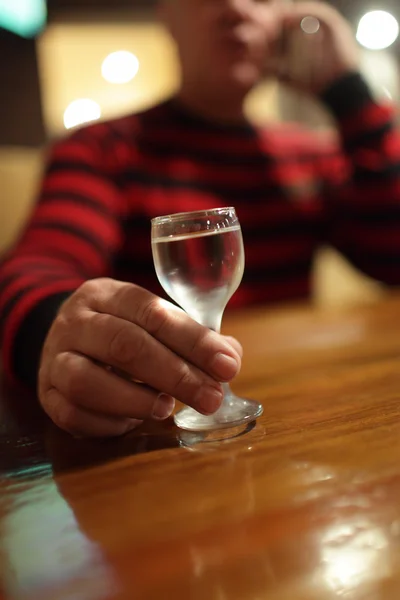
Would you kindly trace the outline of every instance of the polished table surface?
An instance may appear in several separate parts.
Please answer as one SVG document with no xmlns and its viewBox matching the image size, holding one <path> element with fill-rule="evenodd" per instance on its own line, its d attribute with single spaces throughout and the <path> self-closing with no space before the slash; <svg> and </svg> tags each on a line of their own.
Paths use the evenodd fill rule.
<svg viewBox="0 0 400 600">
<path fill-rule="evenodd" d="M 92 441 L 72 439 L 45 419 L 32 400 L 13 390 L 3 389 L 0 410 L 0 599 L 34 600 L 184 599 L 203 600 L 259 600 L 400 599 L 400 297 L 393 296 L 376 304 L 344 310 L 319 310 L 299 307 L 237 314 L 226 319 L 224 329 L 240 338 L 245 348 L 244 369 L 233 385 L 235 391 L 264 402 L 264 415 L 252 429 L 232 432 L 227 440 L 179 434 L 171 421 L 161 425 L 147 426 L 119 440 Z"/>
</svg>

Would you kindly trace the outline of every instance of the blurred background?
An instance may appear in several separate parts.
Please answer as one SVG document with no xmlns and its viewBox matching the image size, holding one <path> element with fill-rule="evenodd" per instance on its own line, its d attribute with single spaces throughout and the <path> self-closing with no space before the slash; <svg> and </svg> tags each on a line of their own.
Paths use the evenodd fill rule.
<svg viewBox="0 0 400 600">
<path fill-rule="evenodd" d="M 179 84 L 179 74 L 173 43 L 156 18 L 153 0 L 13 0 L 0 0 L 0 254 L 9 247 L 23 226 L 35 199 L 48 144 L 71 128 L 92 120 L 109 118 L 143 109 L 171 95 Z M 400 103 L 400 46 L 399 37 L 400 5 L 398 0 L 330 0 L 348 18 L 360 43 L 364 73 L 378 96 Z M 273 82 L 261 84 L 248 99 L 247 109 L 249 117 L 257 123 L 298 120 L 314 128 L 327 128 L 335 126 L 320 105 Z M 378 285 L 364 278 L 347 264 L 344 259 L 330 249 L 322 249 L 315 266 L 315 300 L 323 304 L 337 304 L 369 299 L 383 292 Z"/>
</svg>

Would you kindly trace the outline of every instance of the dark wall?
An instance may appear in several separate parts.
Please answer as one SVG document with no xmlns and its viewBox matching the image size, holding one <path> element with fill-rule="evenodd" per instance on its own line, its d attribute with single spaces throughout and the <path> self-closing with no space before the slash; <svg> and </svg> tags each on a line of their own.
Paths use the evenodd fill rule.
<svg viewBox="0 0 400 600">
<path fill-rule="evenodd" d="M 155 5 L 156 0 L 48 0 L 48 4 L 49 12 L 60 9 L 65 9 L 69 10 L 74 8 L 79 9 L 91 9 L 95 10 L 102 9 L 107 9 L 130 8 L 132 9 Z"/>
<path fill-rule="evenodd" d="M 75 13 L 75 16 L 79 16 L 79 13 L 91 13 L 95 19 L 106 13 L 112 13 L 116 14 L 121 11 L 125 12 L 130 11 L 141 10 L 154 7 L 158 0 L 48 0 L 49 21 L 58 20 L 64 13 Z"/>
<path fill-rule="evenodd" d="M 37 146 L 43 143 L 45 139 L 44 121 L 42 111 L 38 68 L 35 41 L 24 39 L 7 32 L 0 30 L 0 97 L 0 146 L 9 145 Z"/>
</svg>

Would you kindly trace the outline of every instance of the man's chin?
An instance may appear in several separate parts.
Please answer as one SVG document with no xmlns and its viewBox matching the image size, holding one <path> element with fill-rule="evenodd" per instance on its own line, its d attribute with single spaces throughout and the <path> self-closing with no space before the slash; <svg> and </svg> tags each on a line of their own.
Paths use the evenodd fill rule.
<svg viewBox="0 0 400 600">
<path fill-rule="evenodd" d="M 244 91 L 250 91 L 253 87 L 259 83 L 262 78 L 261 70 L 255 65 L 247 63 L 239 63 L 232 66 L 230 73 L 230 78 L 236 85 Z"/>
</svg>

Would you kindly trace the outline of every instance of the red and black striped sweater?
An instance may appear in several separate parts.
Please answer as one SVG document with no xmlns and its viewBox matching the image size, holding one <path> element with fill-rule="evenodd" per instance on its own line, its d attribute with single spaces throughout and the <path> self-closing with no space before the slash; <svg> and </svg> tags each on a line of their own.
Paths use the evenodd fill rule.
<svg viewBox="0 0 400 600">
<path fill-rule="evenodd" d="M 163 214 L 232 205 L 236 207 L 242 225 L 246 254 L 246 269 L 242 284 L 229 305 L 234 307 L 306 297 L 310 294 L 312 262 L 317 248 L 323 243 L 333 244 L 366 274 L 390 285 L 400 284 L 400 136 L 394 125 L 394 108 L 375 103 L 367 86 L 356 73 L 338 82 L 322 98 L 337 119 L 340 134 L 336 139 L 289 126 L 257 129 L 250 126 L 226 127 L 209 123 L 187 111 L 173 99 L 143 113 L 82 128 L 53 147 L 37 205 L 22 236 L 0 265 L 0 319 L 3 368 L 9 376 L 30 386 L 34 385 L 42 343 L 61 302 L 87 279 L 108 276 L 132 282 L 162 295 L 153 267 L 150 239 L 150 218 Z"/>
</svg>

